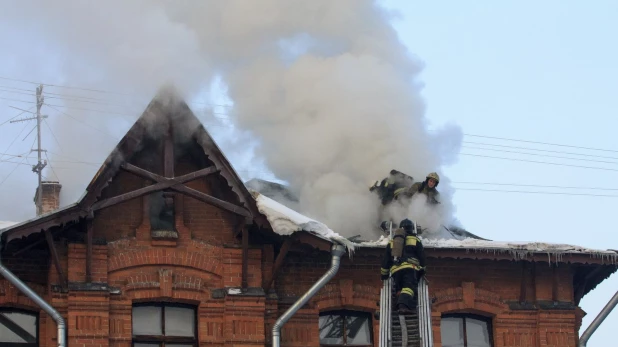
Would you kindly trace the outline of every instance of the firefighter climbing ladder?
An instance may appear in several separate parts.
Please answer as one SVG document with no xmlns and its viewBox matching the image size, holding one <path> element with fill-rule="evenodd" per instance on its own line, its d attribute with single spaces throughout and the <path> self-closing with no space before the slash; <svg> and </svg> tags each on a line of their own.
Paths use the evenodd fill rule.
<svg viewBox="0 0 618 347">
<path fill-rule="evenodd" d="M 417 314 L 401 315 L 393 312 L 393 299 L 396 293 L 393 290 L 393 282 L 392 278 L 383 281 L 383 286 L 381 290 L 380 297 L 379 328 L 379 347 L 433 347 L 433 339 L 431 323 L 431 302 L 429 297 L 428 282 L 424 277 L 419 280 L 417 297 L 418 301 L 417 310 Z M 392 222 L 389 228 L 390 232 L 390 238 L 392 238 Z"/>
</svg>

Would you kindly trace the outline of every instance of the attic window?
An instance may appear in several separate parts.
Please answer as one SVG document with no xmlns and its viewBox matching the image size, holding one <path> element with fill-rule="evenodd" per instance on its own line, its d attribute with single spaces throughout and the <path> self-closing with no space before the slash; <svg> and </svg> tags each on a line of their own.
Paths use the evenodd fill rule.
<svg viewBox="0 0 618 347">
<path fill-rule="evenodd" d="M 151 194 L 149 197 L 149 213 L 152 235 L 164 233 L 176 233 L 175 222 L 175 217 L 174 198 L 172 194 L 160 191 Z"/>
</svg>

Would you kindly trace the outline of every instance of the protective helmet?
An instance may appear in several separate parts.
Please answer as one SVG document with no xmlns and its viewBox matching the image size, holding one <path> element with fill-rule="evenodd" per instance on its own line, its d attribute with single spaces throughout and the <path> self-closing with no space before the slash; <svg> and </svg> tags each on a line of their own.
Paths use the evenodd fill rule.
<svg viewBox="0 0 618 347">
<path fill-rule="evenodd" d="M 402 220 L 400 223 L 399 227 L 404 229 L 406 232 L 415 234 L 416 232 L 414 224 L 412 221 L 406 218 L 407 219 Z"/>
<path fill-rule="evenodd" d="M 440 180 L 438 174 L 434 172 L 430 173 L 429 173 L 426 178 L 427 180 L 432 179 L 436 180 L 436 187 L 439 184 Z"/>
</svg>

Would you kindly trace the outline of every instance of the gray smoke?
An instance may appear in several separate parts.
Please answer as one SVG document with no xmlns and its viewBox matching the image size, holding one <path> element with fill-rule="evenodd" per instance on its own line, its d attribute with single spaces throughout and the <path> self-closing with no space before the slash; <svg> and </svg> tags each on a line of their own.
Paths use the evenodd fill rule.
<svg viewBox="0 0 618 347">
<path fill-rule="evenodd" d="M 172 82 L 186 98 L 194 99 L 208 91 L 216 78 L 221 81 L 234 108 L 204 107 L 202 119 L 218 125 L 229 135 L 229 122 L 235 124 L 245 139 L 250 132 L 252 141 L 231 141 L 221 145 L 233 158 L 247 158 L 247 153 L 255 154 L 254 162 L 261 162 L 279 178 L 290 183 L 291 189 L 299 194 L 299 211 L 323 222 L 344 235 L 376 236 L 371 228 L 377 218 L 377 199 L 367 191 L 370 184 L 385 177 L 391 169 L 398 169 L 421 181 L 429 171 L 438 171 L 455 160 L 463 134 L 457 127 L 451 125 L 429 134 L 418 74 L 423 64 L 403 46 L 389 22 L 393 15 L 369 0 L 307 1 L 303 0 L 211 1 L 120 0 L 116 1 L 32 1 L 16 2 L 0 10 L 0 21 L 11 26 L 13 31 L 28 33 L 55 53 L 53 59 L 39 70 L 53 69 L 56 82 L 122 92 L 113 99 L 125 106 L 100 106 L 123 114 L 115 115 L 73 110 L 71 115 L 114 135 L 92 132 L 86 143 L 73 134 L 85 132 L 83 126 L 67 120 L 54 123 L 62 147 L 73 157 L 103 159 L 131 124 L 160 86 Z M 444 176 L 439 186 L 443 201 L 429 225 L 451 221 L 454 210 L 451 201 L 452 189 Z M 60 175 L 66 200 L 70 184 L 83 188 L 93 174 L 67 170 Z M 84 189 L 71 191 L 74 200 Z M 227 121 L 216 117 L 223 112 Z"/>
</svg>

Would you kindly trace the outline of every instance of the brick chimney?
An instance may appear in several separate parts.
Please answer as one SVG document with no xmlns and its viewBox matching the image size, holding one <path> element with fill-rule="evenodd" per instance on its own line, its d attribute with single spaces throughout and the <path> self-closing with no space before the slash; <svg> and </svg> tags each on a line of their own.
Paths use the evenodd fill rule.
<svg viewBox="0 0 618 347">
<path fill-rule="evenodd" d="M 53 181 L 41 181 L 42 191 L 42 210 L 39 214 L 37 211 L 37 215 L 44 214 L 48 213 L 55 210 L 59 208 L 60 204 L 59 194 L 62 186 L 59 182 Z M 37 188 L 34 198 L 35 206 L 38 198 L 38 190 Z"/>
</svg>

